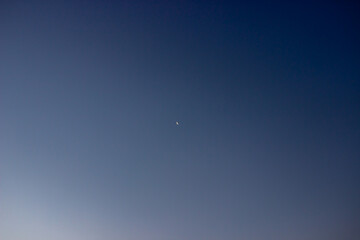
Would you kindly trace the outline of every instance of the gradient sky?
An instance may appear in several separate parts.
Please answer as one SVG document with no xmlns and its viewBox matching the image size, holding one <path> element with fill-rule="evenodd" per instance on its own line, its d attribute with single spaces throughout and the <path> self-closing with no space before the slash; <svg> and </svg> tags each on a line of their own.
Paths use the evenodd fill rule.
<svg viewBox="0 0 360 240">
<path fill-rule="evenodd" d="M 234 3 L 222 1 L 24 1 L 4 1 L 0 2 L 0 240 L 263 240 L 356 240 L 360 238 L 360 33 L 359 5 L 327 1 L 314 3 Z"/>
</svg>

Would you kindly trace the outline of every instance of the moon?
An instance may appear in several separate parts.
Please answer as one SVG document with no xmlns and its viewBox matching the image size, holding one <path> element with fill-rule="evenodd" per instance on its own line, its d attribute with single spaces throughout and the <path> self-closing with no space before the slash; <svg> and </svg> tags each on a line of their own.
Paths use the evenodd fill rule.
<svg viewBox="0 0 360 240">
<path fill-rule="evenodd" d="M 180 122 L 176 121 L 176 125 L 179 125 L 179 123 Z"/>
</svg>

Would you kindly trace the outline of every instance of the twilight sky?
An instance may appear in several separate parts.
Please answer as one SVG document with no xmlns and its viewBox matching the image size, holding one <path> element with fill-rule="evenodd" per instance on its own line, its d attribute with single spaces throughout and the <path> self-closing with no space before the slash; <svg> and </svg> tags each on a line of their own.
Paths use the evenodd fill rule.
<svg viewBox="0 0 360 240">
<path fill-rule="evenodd" d="M 221 1 L 35 1 L 4 1 L 0 1 L 0 240 L 11 240 L 265 240 L 360 240 L 360 6 L 350 2 L 344 3 L 327 1 L 314 3 L 236 3 Z"/>
</svg>

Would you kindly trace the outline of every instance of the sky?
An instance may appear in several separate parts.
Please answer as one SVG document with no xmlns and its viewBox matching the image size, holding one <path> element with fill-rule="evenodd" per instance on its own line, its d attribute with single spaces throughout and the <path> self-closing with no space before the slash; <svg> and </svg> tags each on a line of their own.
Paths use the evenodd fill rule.
<svg viewBox="0 0 360 240">
<path fill-rule="evenodd" d="M 350 1 L 279 2 L 187 1 L 36 1 L 4 1 L 0 1 L 0 239 L 7 240 L 222 240 L 311 240 L 360 239 L 360 32 L 359 5 Z"/>
</svg>

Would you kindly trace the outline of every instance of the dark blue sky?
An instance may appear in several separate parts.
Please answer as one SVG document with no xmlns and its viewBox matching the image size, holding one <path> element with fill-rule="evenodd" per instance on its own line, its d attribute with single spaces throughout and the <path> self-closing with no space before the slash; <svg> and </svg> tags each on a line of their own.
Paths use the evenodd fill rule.
<svg viewBox="0 0 360 240">
<path fill-rule="evenodd" d="M 44 239 L 91 240 L 106 239 L 115 240 L 235 240 L 242 239 L 263 240 L 311 240 L 360 239 L 360 211 L 360 32 L 359 5 L 349 2 L 286 3 L 235 3 L 220 1 L 1 1 L 0 9 L 0 238 L 6 240 L 40 240 Z"/>
</svg>

